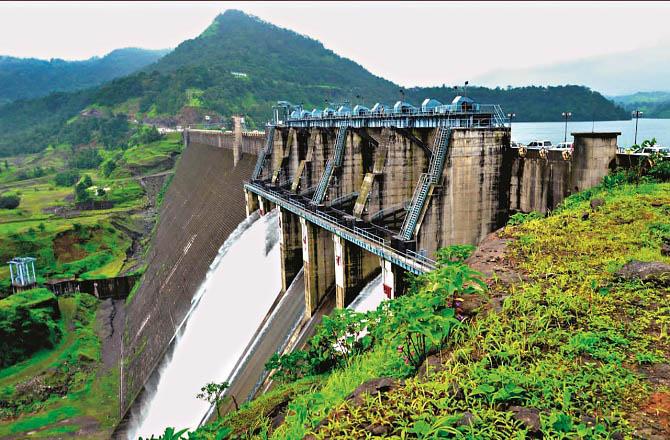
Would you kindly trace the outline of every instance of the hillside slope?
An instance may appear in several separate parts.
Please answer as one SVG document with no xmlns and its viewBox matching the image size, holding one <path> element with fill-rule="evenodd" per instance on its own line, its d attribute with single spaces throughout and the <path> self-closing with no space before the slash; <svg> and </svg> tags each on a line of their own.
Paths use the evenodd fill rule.
<svg viewBox="0 0 670 440">
<path fill-rule="evenodd" d="M 43 60 L 31 58 L 19 58 L 4 56 L 0 56 L 0 104 L 22 99 L 36 98 L 47 95 L 52 92 L 78 90 L 98 85 L 109 80 L 130 74 L 158 60 L 169 51 L 165 50 L 149 50 L 137 48 L 116 49 L 103 57 L 93 57 L 89 59 L 80 61 L 66 61 L 61 59 Z"/>
<path fill-rule="evenodd" d="M 600 187 L 571 196 L 548 218 L 515 216 L 505 229 L 491 235 L 463 265 L 464 249 L 456 247 L 443 251 L 440 268 L 418 279 L 413 291 L 365 315 L 345 312 L 325 320 L 307 349 L 272 362 L 278 370 L 274 378 L 283 384 L 227 416 L 190 434 L 189 439 L 239 438 L 308 439 L 389 437 L 398 438 L 668 438 L 670 434 L 670 368 L 667 330 L 670 263 L 669 183 L 624 184 L 620 179 L 610 178 Z M 632 260 L 656 263 L 655 277 L 648 265 L 644 273 L 633 270 Z M 486 285 L 481 287 L 472 268 L 482 271 Z M 365 329 L 368 333 L 357 341 L 347 336 Z M 589 201 L 600 198 L 603 205 L 593 210 Z"/>
</svg>

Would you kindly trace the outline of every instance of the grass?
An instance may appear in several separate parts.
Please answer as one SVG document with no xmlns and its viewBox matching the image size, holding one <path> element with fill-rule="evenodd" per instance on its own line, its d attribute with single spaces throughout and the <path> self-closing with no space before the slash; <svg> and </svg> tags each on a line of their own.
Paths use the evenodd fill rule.
<svg viewBox="0 0 670 440">
<path fill-rule="evenodd" d="M 670 184 L 649 183 L 594 189 L 568 198 L 559 210 L 546 218 L 527 219 L 507 228 L 500 235 L 511 240 L 508 252 L 516 270 L 525 275 L 525 280 L 508 286 L 495 279 L 490 281 L 490 295 L 505 296 L 501 312 L 480 313 L 457 330 L 440 353 L 439 369 L 420 377 L 405 371 L 400 355 L 383 340 L 344 367 L 326 375 L 313 377 L 309 390 L 293 395 L 283 424 L 273 431 L 266 415 L 264 395 L 223 420 L 192 433 L 189 438 L 226 438 L 231 430 L 239 438 L 296 439 L 312 434 L 315 438 L 364 438 L 372 436 L 373 428 L 392 438 L 524 438 L 530 436 L 549 438 L 603 438 L 660 435 L 670 435 L 658 414 L 667 414 L 668 409 L 651 406 L 659 396 L 670 396 L 670 387 L 655 385 L 642 374 L 670 360 L 668 287 L 617 278 L 614 272 L 631 260 L 670 262 L 670 258 L 660 254 L 662 240 L 670 240 Z M 404 377 L 393 389 L 381 395 L 365 395 L 359 402 L 345 401 L 345 397 L 362 382 L 381 376 Z M 538 426 L 529 426 L 513 414 L 518 406 L 536 415 Z M 588 203 L 594 196 L 605 199 L 605 205 L 593 212 Z M 247 414 L 255 412 L 258 416 L 250 421 Z M 238 428 L 248 422 L 249 430 Z"/>
<path fill-rule="evenodd" d="M 161 140 L 144 145 L 141 145 L 130 148 L 124 152 L 123 159 L 126 166 L 132 169 L 151 169 L 165 163 L 166 160 L 171 158 L 175 155 L 181 153 L 183 145 L 179 133 L 169 133 Z"/>
</svg>

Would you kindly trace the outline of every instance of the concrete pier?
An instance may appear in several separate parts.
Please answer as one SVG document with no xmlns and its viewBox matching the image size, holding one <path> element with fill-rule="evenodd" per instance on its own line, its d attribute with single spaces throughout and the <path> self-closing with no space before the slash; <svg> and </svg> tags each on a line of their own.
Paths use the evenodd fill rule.
<svg viewBox="0 0 670 440">
<path fill-rule="evenodd" d="M 365 285 L 373 279 L 380 271 L 378 260 L 376 256 L 336 235 L 332 235 L 334 246 L 334 257 L 336 292 L 336 307 L 341 308 L 347 307 L 355 298 Z"/>
<path fill-rule="evenodd" d="M 285 292 L 303 266 L 303 255 L 302 236 L 300 218 L 294 214 L 286 210 L 279 208 L 280 236 L 279 240 L 280 248 L 281 273 L 282 281 L 282 291 Z"/>
<path fill-rule="evenodd" d="M 305 291 L 305 318 L 309 319 L 316 310 L 323 299 L 333 290 L 335 282 L 334 257 L 334 247 L 330 232 L 300 217 Z"/>
</svg>

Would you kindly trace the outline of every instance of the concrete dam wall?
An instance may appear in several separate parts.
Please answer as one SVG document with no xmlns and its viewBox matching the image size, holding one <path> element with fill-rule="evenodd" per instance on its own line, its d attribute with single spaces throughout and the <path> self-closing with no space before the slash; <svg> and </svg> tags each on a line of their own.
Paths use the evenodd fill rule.
<svg viewBox="0 0 670 440">
<path fill-rule="evenodd" d="M 235 166 L 234 152 L 221 141 L 227 138 L 220 132 L 216 135 L 198 137 L 199 143 L 189 141 L 190 133 L 185 134 L 187 146 L 177 166 L 174 178 L 165 196 L 160 215 L 146 260 L 147 267 L 139 288 L 129 303 L 124 336 L 123 353 L 124 360 L 121 382 L 121 408 L 125 413 L 162 357 L 178 327 L 190 309 L 192 299 L 223 242 L 245 217 L 244 196 L 241 189 L 244 180 L 251 175 L 256 159 L 253 155 L 241 153 Z"/>
</svg>

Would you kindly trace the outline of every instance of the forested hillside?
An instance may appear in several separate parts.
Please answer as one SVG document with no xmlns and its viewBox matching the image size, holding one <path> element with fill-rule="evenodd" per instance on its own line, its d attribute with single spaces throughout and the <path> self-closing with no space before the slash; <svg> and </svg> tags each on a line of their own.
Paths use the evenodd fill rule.
<svg viewBox="0 0 670 440">
<path fill-rule="evenodd" d="M 19 99 L 35 98 L 47 95 L 52 92 L 78 90 L 98 85 L 109 80 L 130 74 L 156 61 L 168 52 L 168 50 L 148 50 L 137 48 L 126 48 L 113 51 L 103 57 L 93 57 L 89 59 L 80 61 L 68 61 L 60 59 L 43 60 L 31 58 L 18 58 L 6 56 L 0 56 L 0 105 Z"/>
<path fill-rule="evenodd" d="M 72 121 L 80 119 L 80 111 L 100 119 L 121 115 L 129 119 L 152 124 L 183 125 L 202 122 L 205 114 L 224 119 L 235 113 L 246 114 L 248 127 L 262 127 L 270 115 L 271 105 L 279 99 L 303 104 L 308 108 L 324 106 L 326 102 L 356 101 L 371 105 L 376 101 L 393 102 L 401 96 L 399 86 L 369 72 L 357 63 L 337 55 L 317 41 L 270 24 L 236 10 L 228 10 L 217 18 L 199 37 L 183 42 L 175 50 L 141 72 L 83 91 L 72 93 L 57 93 L 40 99 L 16 102 L 0 108 L 0 129 L 5 134 L 0 140 L 0 155 L 40 151 L 49 143 L 56 144 L 71 130 Z M 572 111 L 574 120 L 621 119 L 628 115 L 599 94 L 584 87 L 566 87 L 502 89 L 468 88 L 468 94 L 485 103 L 500 103 L 505 111 L 515 111 L 518 121 L 559 120 L 561 111 Z M 405 95 L 417 105 L 426 97 L 434 97 L 446 102 L 462 92 L 451 87 L 409 89 Z"/>
</svg>

